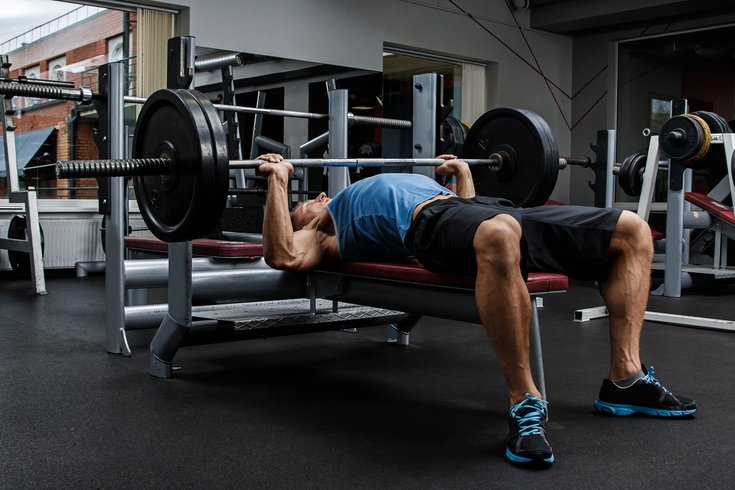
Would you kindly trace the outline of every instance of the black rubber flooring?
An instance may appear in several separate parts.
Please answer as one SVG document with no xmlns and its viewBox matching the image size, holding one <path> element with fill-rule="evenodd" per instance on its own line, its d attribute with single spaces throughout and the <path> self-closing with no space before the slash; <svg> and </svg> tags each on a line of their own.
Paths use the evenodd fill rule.
<svg viewBox="0 0 735 490">
<path fill-rule="evenodd" d="M 647 323 L 643 338 L 644 359 L 655 366 L 656 376 L 672 390 L 698 399 L 698 416 L 685 420 L 664 420 L 639 417 L 615 418 L 594 414 L 591 406 L 607 369 L 607 321 L 573 322 L 573 310 L 602 304 L 590 284 L 574 284 L 568 293 L 547 296 L 540 314 L 551 420 L 548 426 L 557 461 L 549 470 L 533 470 L 512 466 L 503 456 L 507 404 L 504 383 L 480 326 L 426 318 L 415 329 L 408 348 L 385 344 L 383 327 L 366 328 L 355 333 L 337 332 L 185 348 L 178 352 L 175 365 L 182 367 L 171 380 L 158 380 L 147 375 L 147 346 L 151 333 L 135 332 L 130 338 L 134 354 L 131 358 L 106 353 L 104 331 L 104 277 L 73 278 L 70 272 L 51 272 L 47 278 L 49 295 L 36 297 L 28 279 L 0 273 L 0 489 L 292 488 L 462 488 L 730 488 L 735 475 L 732 462 L 735 353 L 735 333 Z M 680 299 L 652 298 L 650 309 L 734 320 L 732 288 L 690 294 Z"/>
</svg>

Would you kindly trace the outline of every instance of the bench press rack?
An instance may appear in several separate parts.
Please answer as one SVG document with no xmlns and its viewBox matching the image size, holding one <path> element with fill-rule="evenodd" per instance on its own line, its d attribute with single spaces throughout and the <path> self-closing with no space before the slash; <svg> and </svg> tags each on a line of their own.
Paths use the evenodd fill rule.
<svg viewBox="0 0 735 490">
<path fill-rule="evenodd" d="M 675 160 L 670 160 L 667 201 L 665 262 L 653 264 L 653 270 L 664 270 L 664 283 L 651 294 L 677 298 L 681 296 L 682 289 L 690 280 L 690 274 L 708 274 L 717 279 L 735 279 L 735 268 L 727 267 L 727 238 L 735 238 L 735 215 L 733 209 L 720 203 L 729 195 L 735 197 L 735 133 L 713 133 L 711 137 L 711 145 L 723 145 L 727 175 L 707 196 L 691 192 L 691 171 Z M 658 134 L 650 137 L 643 179 L 642 191 L 636 214 L 647 221 L 650 214 L 657 175 L 662 154 Z M 689 230 L 693 228 L 707 228 L 714 224 L 715 236 L 715 253 L 712 267 L 689 264 Z M 730 331 L 735 331 L 735 321 L 646 311 L 643 320 L 683 326 Z M 593 307 L 575 311 L 574 321 L 582 322 L 607 316 L 606 307 Z M 677 100 L 674 107 L 677 114 L 687 113 L 686 100 Z M 690 204 L 694 204 L 707 213 L 691 212 Z"/>
<path fill-rule="evenodd" d="M 337 329 L 344 325 L 343 318 L 329 318 L 327 322 L 313 323 L 298 321 L 290 325 L 276 325 L 268 332 L 243 325 L 261 322 L 253 312 L 259 305 L 252 303 L 245 304 L 245 318 L 231 318 L 239 306 L 226 304 L 207 307 L 192 307 L 197 281 L 207 280 L 209 276 L 238 276 L 228 271 L 241 271 L 251 291 L 234 288 L 236 296 L 255 298 L 258 294 L 290 296 L 306 299 L 310 314 L 336 308 L 342 300 L 350 303 L 340 307 L 351 315 L 353 305 L 365 305 L 372 309 L 379 308 L 378 314 L 349 325 L 390 324 L 389 337 L 397 344 L 407 344 L 410 330 L 424 314 L 474 323 L 479 321 L 474 298 L 474 278 L 433 274 L 415 264 L 342 264 L 336 269 L 321 268 L 306 275 L 269 269 L 251 250 L 244 255 L 252 258 L 237 264 L 224 264 L 213 259 L 193 258 L 194 242 L 165 243 L 169 259 L 158 263 L 158 274 L 167 276 L 168 304 L 125 309 L 126 280 L 132 273 L 132 263 L 124 260 L 125 247 L 123 242 L 126 205 L 125 178 L 112 176 L 105 206 L 109 212 L 106 240 L 106 283 L 107 295 L 106 332 L 108 353 L 131 354 L 126 337 L 126 315 L 132 329 L 159 315 L 164 316 L 150 346 L 150 374 L 165 378 L 171 376 L 173 358 L 186 339 L 199 343 Z M 100 67 L 101 94 L 97 102 L 106 147 L 100 149 L 101 155 L 112 158 L 123 158 L 123 106 L 124 102 L 121 65 L 113 63 Z M 419 75 L 415 82 L 414 121 L 414 157 L 423 158 L 432 155 L 436 136 L 436 111 L 445 109 L 435 96 L 440 90 L 440 81 L 436 75 Z M 527 283 L 532 300 L 530 341 L 533 371 L 540 390 L 545 397 L 545 388 L 536 297 L 543 294 L 566 291 L 568 284 L 566 276 L 557 274 L 531 274 Z M 330 93 L 329 125 L 329 147 L 332 158 L 347 157 L 347 92 L 333 89 Z M 329 174 L 329 191 L 333 194 L 348 184 L 347 168 L 332 168 Z M 152 287 L 157 281 L 148 277 L 145 287 Z M 182 73 L 181 67 L 170 67 L 170 73 Z M 214 244 L 214 250 L 225 250 L 220 244 Z M 421 173 L 432 170 L 414 168 Z M 264 282 L 271 285 L 258 290 Z M 241 247 L 254 245 L 240 242 Z M 254 282 L 252 274 L 261 278 Z"/>
</svg>

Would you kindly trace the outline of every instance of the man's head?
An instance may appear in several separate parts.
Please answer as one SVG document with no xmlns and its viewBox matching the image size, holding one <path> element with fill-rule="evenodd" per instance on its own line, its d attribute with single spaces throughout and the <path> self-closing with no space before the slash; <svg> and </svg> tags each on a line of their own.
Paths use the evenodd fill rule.
<svg viewBox="0 0 735 490">
<path fill-rule="evenodd" d="M 323 191 L 316 198 L 301 202 L 293 208 L 290 214 L 292 224 L 294 231 L 300 230 L 314 219 L 318 215 L 323 211 L 325 207 L 331 200 Z"/>
</svg>

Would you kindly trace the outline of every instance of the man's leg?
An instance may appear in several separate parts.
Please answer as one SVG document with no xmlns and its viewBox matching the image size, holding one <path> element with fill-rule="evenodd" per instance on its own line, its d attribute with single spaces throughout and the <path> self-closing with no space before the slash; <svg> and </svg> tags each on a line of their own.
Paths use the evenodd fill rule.
<svg viewBox="0 0 735 490">
<path fill-rule="evenodd" d="M 599 397 L 593 406 L 599 411 L 615 415 L 627 415 L 638 413 L 663 417 L 681 417 L 696 413 L 696 401 L 685 397 L 674 395 L 653 376 L 653 367 L 646 369 L 641 363 L 639 350 L 641 330 L 649 292 L 651 262 L 653 253 L 652 241 L 648 225 L 634 214 L 626 211 L 621 216 L 614 231 L 610 246 L 610 267 L 608 276 L 603 285 L 604 298 L 609 313 L 610 329 L 610 349 L 611 355 L 609 379 L 604 380 Z"/>
<path fill-rule="evenodd" d="M 479 315 L 496 355 L 508 385 L 511 405 L 522 401 L 527 393 L 540 397 L 531 375 L 529 353 L 530 298 L 520 270 L 521 254 L 520 250 L 521 230 L 520 224 L 512 217 L 501 214 L 482 223 L 476 232 L 473 243 L 477 260 L 476 299 Z"/>
<path fill-rule="evenodd" d="M 540 394 L 533 381 L 530 368 L 529 351 L 530 297 L 520 271 L 521 251 L 520 247 L 521 227 L 513 217 L 501 214 L 483 222 L 478 228 L 473 240 L 477 263 L 476 300 L 479 314 L 508 385 L 511 405 L 509 413 L 509 431 L 506 441 L 506 457 L 515 463 L 548 465 L 554 462 L 554 456 L 546 435 L 547 403 L 540 399 Z"/>
<path fill-rule="evenodd" d="M 610 246 L 610 266 L 608 275 L 603 284 L 603 294 L 609 315 L 610 329 L 610 379 L 617 380 L 626 378 L 641 370 L 641 362 L 639 352 L 639 341 L 649 293 L 651 264 L 653 253 L 651 234 L 647 223 L 631 212 L 623 211 L 613 234 Z"/>
</svg>

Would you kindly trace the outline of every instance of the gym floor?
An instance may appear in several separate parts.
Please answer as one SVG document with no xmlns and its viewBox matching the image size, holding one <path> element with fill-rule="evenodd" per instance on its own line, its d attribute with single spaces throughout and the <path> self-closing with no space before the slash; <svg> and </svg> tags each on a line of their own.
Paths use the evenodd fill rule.
<svg viewBox="0 0 735 490">
<path fill-rule="evenodd" d="M 503 455 L 507 408 L 504 382 L 480 326 L 426 318 L 415 328 L 408 348 L 385 344 L 383 327 L 233 343 L 182 348 L 174 361 L 181 368 L 171 380 L 158 380 L 147 375 L 147 345 L 153 332 L 134 332 L 130 337 L 133 357 L 106 354 L 104 330 L 105 301 L 103 276 L 76 278 L 68 270 L 47 273 L 48 296 L 35 296 L 29 279 L 9 273 L 0 273 L 0 463 L 1 487 L 10 489 L 77 488 L 537 488 L 711 488 L 731 485 L 735 475 L 732 463 L 735 343 L 734 333 L 647 323 L 643 336 L 643 358 L 655 366 L 656 376 L 672 391 L 696 398 L 700 408 L 694 419 L 672 420 L 596 415 L 591 408 L 608 364 L 606 320 L 573 323 L 573 310 L 601 305 L 601 299 L 590 283 L 573 283 L 568 293 L 546 296 L 540 316 L 550 410 L 549 434 L 558 461 L 548 470 L 514 467 Z M 651 297 L 649 310 L 732 319 L 732 287 L 720 286 L 716 292 L 693 292 L 679 299 Z"/>
</svg>

